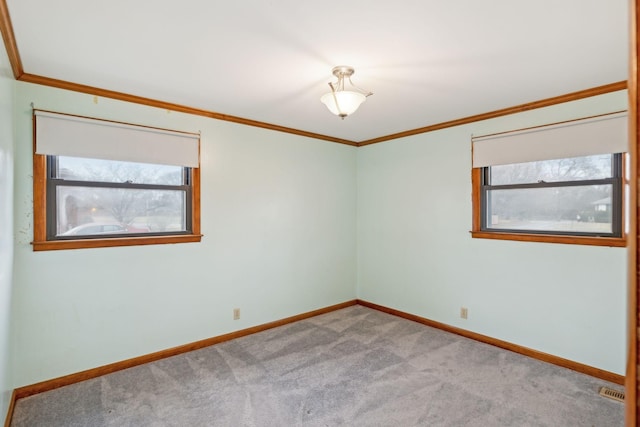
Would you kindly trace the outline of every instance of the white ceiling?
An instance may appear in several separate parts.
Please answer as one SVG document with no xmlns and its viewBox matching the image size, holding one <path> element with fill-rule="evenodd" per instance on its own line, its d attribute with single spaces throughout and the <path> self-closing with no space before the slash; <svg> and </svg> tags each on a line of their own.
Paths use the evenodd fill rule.
<svg viewBox="0 0 640 427">
<path fill-rule="evenodd" d="M 191 0 L 172 1 L 164 0 L 6 0 L 24 72 L 355 141 L 361 141 L 625 80 L 628 74 L 628 0 L 622 0 L 344 0 L 253 0 L 235 1 Z M 355 66 L 354 84 L 375 92 L 356 113 L 343 121 L 329 113 L 318 99 L 328 90 L 333 65 Z"/>
</svg>

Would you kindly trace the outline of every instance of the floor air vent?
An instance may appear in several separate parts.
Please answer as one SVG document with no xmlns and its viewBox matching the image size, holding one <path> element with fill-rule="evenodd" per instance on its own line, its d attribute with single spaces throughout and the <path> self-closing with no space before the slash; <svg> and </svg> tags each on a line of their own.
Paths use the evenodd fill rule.
<svg viewBox="0 0 640 427">
<path fill-rule="evenodd" d="M 619 391 L 606 387 L 601 387 L 599 391 L 599 394 L 604 397 L 605 397 L 622 402 L 624 402 L 625 396 L 624 392 Z"/>
</svg>

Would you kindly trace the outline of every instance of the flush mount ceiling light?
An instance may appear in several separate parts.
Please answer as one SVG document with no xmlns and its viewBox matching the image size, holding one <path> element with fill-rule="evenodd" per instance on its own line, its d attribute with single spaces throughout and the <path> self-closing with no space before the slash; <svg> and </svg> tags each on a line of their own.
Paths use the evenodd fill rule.
<svg viewBox="0 0 640 427">
<path fill-rule="evenodd" d="M 332 91 L 321 97 L 321 101 L 333 114 L 337 115 L 343 119 L 349 115 L 353 114 L 364 101 L 373 93 L 362 89 L 354 85 L 351 80 L 351 77 L 354 73 L 354 68 L 349 66 L 337 66 L 332 69 L 332 74 L 338 78 L 337 82 L 333 83 L 328 83 Z M 345 79 L 349 81 L 350 87 L 354 90 L 345 90 Z"/>
</svg>

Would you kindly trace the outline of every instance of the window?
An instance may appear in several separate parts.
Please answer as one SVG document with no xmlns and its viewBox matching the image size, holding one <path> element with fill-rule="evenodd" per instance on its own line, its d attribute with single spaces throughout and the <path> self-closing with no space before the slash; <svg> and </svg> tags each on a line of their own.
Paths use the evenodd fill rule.
<svg viewBox="0 0 640 427">
<path fill-rule="evenodd" d="M 34 250 L 70 249 L 77 248 L 187 242 L 199 241 L 199 136 L 195 135 L 44 112 L 38 110 L 34 113 L 36 124 L 36 151 L 34 158 Z"/>
<path fill-rule="evenodd" d="M 624 156 L 620 151 L 626 151 L 626 116 L 617 114 L 509 133 L 473 139 L 474 164 L 473 175 L 473 202 L 474 212 L 472 237 L 615 246 L 624 246 Z"/>
<path fill-rule="evenodd" d="M 172 166 L 47 155 L 47 240 L 59 240 L 111 236 L 191 234 L 192 229 L 188 206 L 191 206 L 190 168 Z"/>
<path fill-rule="evenodd" d="M 621 154 L 609 154 L 514 164 L 493 166 L 482 168 L 482 194 L 481 229 L 485 230 L 552 234 L 621 237 L 621 168 Z"/>
</svg>

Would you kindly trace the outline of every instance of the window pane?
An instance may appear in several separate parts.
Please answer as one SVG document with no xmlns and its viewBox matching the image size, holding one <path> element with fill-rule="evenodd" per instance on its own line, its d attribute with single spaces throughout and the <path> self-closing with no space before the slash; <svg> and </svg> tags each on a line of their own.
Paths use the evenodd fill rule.
<svg viewBox="0 0 640 427">
<path fill-rule="evenodd" d="M 56 236 L 102 235 L 109 234 L 174 232 L 186 231 L 186 225 L 184 216 L 186 195 L 184 191 L 176 190 L 152 190 L 57 186 L 57 221 Z"/>
<path fill-rule="evenodd" d="M 179 185 L 183 185 L 183 168 L 179 166 L 173 166 L 105 160 L 58 156 L 58 163 L 57 178 L 82 181 L 113 182 L 121 183 L 128 182 L 142 184 Z"/>
<path fill-rule="evenodd" d="M 612 176 L 612 154 L 605 154 L 582 157 L 541 161 L 495 166 L 490 167 L 490 185 L 497 185 L 520 184 L 526 183 L 570 181 L 577 181 L 608 178 Z"/>
<path fill-rule="evenodd" d="M 586 186 L 522 189 L 488 190 L 486 227 L 490 229 L 501 229 L 539 231 L 557 231 L 573 233 L 612 233 L 612 185 Z"/>
</svg>

